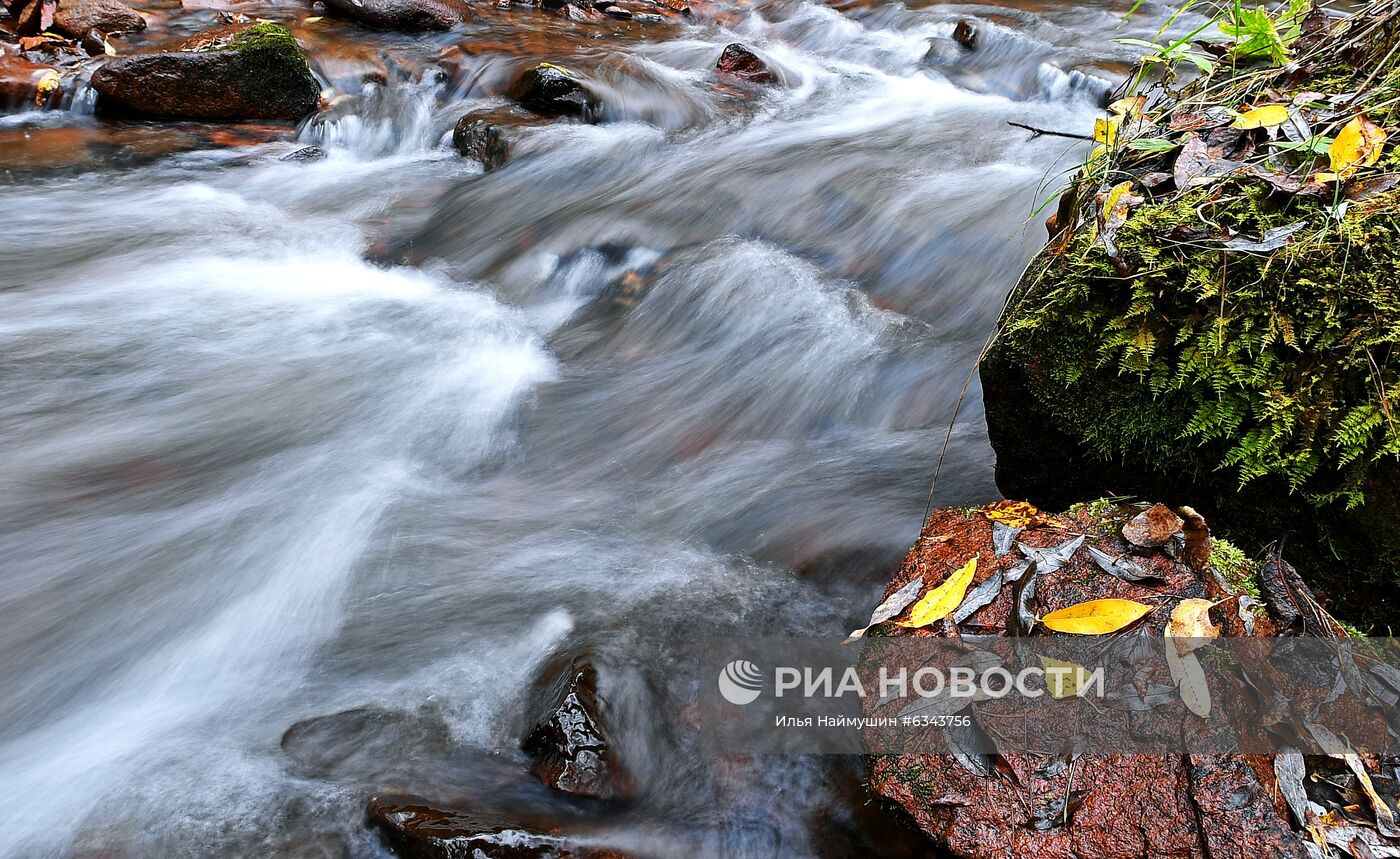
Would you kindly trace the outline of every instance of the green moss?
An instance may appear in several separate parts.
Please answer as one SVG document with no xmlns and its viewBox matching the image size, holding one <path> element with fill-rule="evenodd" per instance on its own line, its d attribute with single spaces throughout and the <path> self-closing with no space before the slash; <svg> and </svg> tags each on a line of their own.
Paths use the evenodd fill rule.
<svg viewBox="0 0 1400 859">
<path fill-rule="evenodd" d="M 1254 565 L 1245 553 L 1227 540 L 1220 538 L 1212 538 L 1211 549 L 1208 560 L 1211 565 L 1235 592 L 1247 595 L 1258 601 L 1262 600 Z"/>
<path fill-rule="evenodd" d="M 289 31 L 279 25 L 268 22 L 259 22 L 237 33 L 230 42 L 229 48 L 240 52 L 253 51 L 287 52 L 298 57 L 303 56 L 299 46 Z"/>
<path fill-rule="evenodd" d="M 1184 450 L 1196 449 L 1197 472 L 1221 470 L 1233 474 L 1240 486 L 1267 475 L 1278 475 L 1320 508 L 1338 502 L 1354 507 L 1364 503 L 1367 468 L 1382 459 L 1400 460 L 1400 437 L 1392 410 L 1400 395 L 1400 360 L 1390 360 L 1400 341 L 1400 224 L 1394 192 L 1355 205 L 1340 224 L 1329 223 L 1322 201 L 1294 199 L 1280 206 L 1258 184 L 1192 192 L 1160 205 L 1148 202 L 1133 211 L 1116 240 L 1130 275 L 1121 276 L 1089 231 L 1079 231 L 1063 254 L 1045 257 L 1029 275 L 1004 335 L 1010 348 L 1030 344 L 1054 408 L 1076 412 L 1074 424 L 1092 451 L 1102 458 L 1178 459 Z M 1272 256 L 1228 251 L 1214 241 L 1182 235 L 1187 230 L 1230 230 L 1250 236 L 1302 220 L 1309 224 L 1291 246 Z M 1106 378 L 1114 384 L 1112 398 L 1096 395 Z"/>
</svg>

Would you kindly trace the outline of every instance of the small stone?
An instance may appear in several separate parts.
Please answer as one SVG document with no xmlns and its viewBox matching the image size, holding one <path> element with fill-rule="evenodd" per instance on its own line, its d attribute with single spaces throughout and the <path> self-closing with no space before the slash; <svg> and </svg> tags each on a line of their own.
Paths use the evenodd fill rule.
<svg viewBox="0 0 1400 859">
<path fill-rule="evenodd" d="M 54 29 L 58 32 L 76 39 L 84 39 L 93 28 L 106 33 L 131 32 L 145 30 L 147 23 L 143 16 L 119 0 L 62 0 L 53 16 Z"/>
<path fill-rule="evenodd" d="M 666 23 L 666 19 L 664 16 L 652 13 L 634 13 L 633 18 L 636 22 L 649 25 Z"/>
<path fill-rule="evenodd" d="M 322 147 L 316 146 L 306 146 L 281 156 L 279 160 L 286 162 L 297 162 L 297 163 L 318 161 L 327 157 L 328 153 Z"/>
<path fill-rule="evenodd" d="M 621 7 L 614 5 L 606 7 L 602 10 L 604 14 L 614 18 L 629 20 L 633 18 L 633 13 Z"/>
<path fill-rule="evenodd" d="M 1176 533 L 1182 529 L 1184 521 L 1164 504 L 1157 503 L 1125 524 L 1123 528 L 1123 536 L 1133 545 L 1142 548 L 1156 548 L 1167 544 Z"/>
<path fill-rule="evenodd" d="M 512 146 L 505 129 L 484 119 L 474 117 L 470 114 L 462 117 L 454 128 L 453 137 L 454 147 L 464 156 L 480 162 L 486 172 L 504 165 L 509 158 Z"/>
<path fill-rule="evenodd" d="M 716 65 L 717 71 L 734 76 L 753 83 L 762 84 L 774 83 L 775 78 L 767 64 L 748 48 L 742 44 L 734 43 L 725 47 Z"/>
<path fill-rule="evenodd" d="M 626 780 L 622 776 L 606 727 L 599 695 L 597 668 L 585 657 L 558 660 L 546 670 L 543 681 L 536 687 L 544 712 L 522 743 L 522 748 L 535 759 L 531 770 L 546 783 L 563 792 L 602 799 L 618 798 L 628 793 Z"/>
<path fill-rule="evenodd" d="M 506 93 L 512 100 L 534 112 L 547 115 L 568 115 L 588 117 L 602 105 L 599 98 L 591 91 L 586 82 L 569 70 L 551 63 L 542 63 L 521 73 Z"/>
<path fill-rule="evenodd" d="M 954 40 L 968 50 L 973 50 L 977 47 L 978 37 L 978 30 L 976 25 L 971 19 L 962 19 L 957 24 L 953 33 Z"/>
<path fill-rule="evenodd" d="M 355 20 L 373 27 L 405 32 L 444 31 L 470 20 L 470 13 L 465 3 L 455 0 L 325 0 L 328 11 L 338 16 Z"/>
</svg>

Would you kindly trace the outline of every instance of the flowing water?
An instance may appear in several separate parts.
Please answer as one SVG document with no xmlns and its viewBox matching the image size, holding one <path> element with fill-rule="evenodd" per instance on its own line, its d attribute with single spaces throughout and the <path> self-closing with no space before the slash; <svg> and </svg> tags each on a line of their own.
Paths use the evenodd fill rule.
<svg viewBox="0 0 1400 859">
<path fill-rule="evenodd" d="M 552 800 L 525 775 L 519 743 L 531 682 L 552 653 L 588 647 L 602 666 L 618 744 L 640 787 L 635 803 L 598 824 L 640 856 L 841 856 L 884 844 L 852 790 L 860 762 L 831 759 L 702 760 L 674 704 L 683 682 L 666 644 L 699 633 L 842 633 L 866 614 L 919 526 L 932 469 L 973 360 L 1018 273 L 1045 234 L 1035 210 L 1087 143 L 1018 131 L 1006 122 L 1083 132 L 1132 53 L 1111 38 L 1150 35 L 1159 7 L 1119 27 L 1123 7 L 1096 2 L 1008 7 L 871 4 L 841 8 L 786 0 L 737 8 L 722 19 L 610 39 L 528 10 L 484 16 L 465 33 L 410 38 L 327 24 L 297 31 L 338 102 L 286 141 L 33 169 L 73 135 L 108 134 L 81 95 L 68 111 L 0 117 L 1 151 L 25 164 L 0 189 L 0 605 L 0 856 L 385 856 L 362 821 L 365 798 L 380 788 L 546 809 Z M 603 82 L 613 122 L 529 127 L 511 165 L 487 175 L 449 148 L 450 125 L 469 108 L 496 106 L 501 83 L 530 58 L 566 62 Z M 312 775 L 290 764 L 278 740 L 299 719 L 370 705 L 447 725 L 449 740 L 405 740 L 374 760 Z M 997 496 L 974 382 L 951 437 L 935 502 L 972 505 Z M 743 40 L 769 57 L 783 83 L 760 93 L 719 85 L 709 70 L 724 43 Z M 366 44 L 390 61 L 383 83 L 358 84 Z M 957 19 L 980 19 L 980 48 L 969 53 L 949 40 Z M 475 41 L 493 46 L 460 53 L 450 74 L 432 66 L 442 47 Z M 280 160 L 289 150 L 315 143 L 328 157 L 310 164 Z M 193 31 L 209 19 L 174 11 L 169 26 Z M 286 20 L 298 11 L 255 5 L 252 12 Z"/>
</svg>

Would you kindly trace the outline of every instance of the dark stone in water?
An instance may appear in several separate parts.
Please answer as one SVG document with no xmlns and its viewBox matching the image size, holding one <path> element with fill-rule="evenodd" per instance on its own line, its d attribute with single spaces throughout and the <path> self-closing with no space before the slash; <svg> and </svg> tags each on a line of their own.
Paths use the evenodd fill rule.
<svg viewBox="0 0 1400 859">
<path fill-rule="evenodd" d="M 328 156 L 326 150 L 318 146 L 306 146 L 298 149 L 282 156 L 279 160 L 289 162 L 309 162 L 321 160 Z"/>
<path fill-rule="evenodd" d="M 419 797 L 408 795 L 372 796 L 367 809 L 367 823 L 378 829 L 397 855 L 406 859 L 556 859 L 626 859 L 624 854 L 612 850 L 581 846 L 549 826 L 541 826 L 465 809 L 452 809 L 436 806 Z"/>
<path fill-rule="evenodd" d="M 480 162 L 485 170 L 489 171 L 500 167 L 508 160 L 512 146 L 507 130 L 486 120 L 468 115 L 461 118 L 453 130 L 453 145 L 464 156 Z"/>
<path fill-rule="evenodd" d="M 609 738 L 598 690 L 598 671 L 586 655 L 556 659 L 546 670 L 535 690 L 535 700 L 543 709 L 543 718 L 538 718 L 521 746 L 534 760 L 531 770 L 544 782 L 561 791 L 575 795 L 605 799 L 624 798 L 630 791 Z"/>
<path fill-rule="evenodd" d="M 764 84 L 773 83 L 776 79 L 766 63 L 748 48 L 741 44 L 735 43 L 725 46 L 715 68 L 720 72 L 734 76 L 753 83 Z"/>
<path fill-rule="evenodd" d="M 452 0 L 324 0 L 329 11 L 338 16 L 348 18 L 373 27 L 406 32 L 438 31 L 447 30 L 470 20 L 470 13 L 465 4 Z"/>
<path fill-rule="evenodd" d="M 408 713 L 374 707 L 363 707 L 311 718 L 296 723 L 285 731 L 281 740 L 281 748 L 293 763 L 298 774 L 310 778 L 341 778 L 347 775 L 375 771 L 380 760 L 403 757 L 422 749 L 443 750 L 452 745 L 451 731 L 444 722 Z"/>
<path fill-rule="evenodd" d="M 59 33 L 81 40 L 95 29 L 108 33 L 130 32 L 143 30 L 147 27 L 144 17 L 129 6 L 119 0 L 61 0 L 54 16 L 54 29 Z"/>
<path fill-rule="evenodd" d="M 971 19 L 962 19 L 957 24 L 953 33 L 954 40 L 968 50 L 973 50 L 977 47 L 978 31 L 976 24 Z"/>
<path fill-rule="evenodd" d="M 601 101 L 590 89 L 587 83 L 572 72 L 562 67 L 548 63 L 541 63 L 521 73 L 508 90 L 507 96 L 522 106 L 537 113 L 548 115 L 566 115 L 589 117 L 601 106 Z"/>
<path fill-rule="evenodd" d="M 132 56 L 111 61 L 94 72 L 91 82 L 100 95 L 99 106 L 104 110 L 180 119 L 263 119 L 298 120 L 317 109 L 320 90 L 297 43 L 285 29 L 274 24 L 261 23 L 223 28 L 197 35 L 180 47 L 181 51 Z"/>
</svg>

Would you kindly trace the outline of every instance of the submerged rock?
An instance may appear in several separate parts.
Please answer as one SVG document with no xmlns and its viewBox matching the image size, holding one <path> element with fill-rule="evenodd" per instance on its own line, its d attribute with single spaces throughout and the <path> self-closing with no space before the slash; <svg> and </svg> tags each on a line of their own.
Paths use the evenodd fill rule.
<svg viewBox="0 0 1400 859">
<path fill-rule="evenodd" d="M 486 171 L 497 169 L 507 161 L 510 155 L 511 143 L 506 129 L 487 120 L 467 115 L 460 119 L 454 129 L 453 136 L 454 147 L 464 156 L 480 162 Z"/>
<path fill-rule="evenodd" d="M 623 853 L 605 848 L 586 847 L 561 832 L 558 826 L 518 820 L 471 810 L 434 805 L 420 797 L 408 795 L 373 796 L 368 803 L 367 816 L 369 824 L 378 829 L 397 855 L 406 859 L 627 859 Z"/>
<path fill-rule="evenodd" d="M 522 72 L 511 85 L 507 94 L 513 101 L 534 112 L 547 115 L 566 115 L 590 118 L 601 108 L 601 100 L 585 80 L 570 70 L 550 63 L 541 63 Z"/>
<path fill-rule="evenodd" d="M 716 64 L 717 71 L 757 84 L 773 83 L 776 78 L 765 62 L 746 46 L 733 42 L 724 48 Z"/>
<path fill-rule="evenodd" d="M 54 30 L 79 40 L 87 36 L 94 29 L 106 34 L 140 31 L 146 29 L 146 20 L 141 14 L 119 0 L 61 0 L 54 15 Z"/>
<path fill-rule="evenodd" d="M 531 769 L 542 781 L 563 792 L 601 799 L 614 799 L 628 795 L 630 790 L 609 737 L 598 689 L 598 671 L 587 656 L 561 657 L 548 667 L 535 690 L 535 702 L 541 711 L 521 747 L 535 759 Z"/>
<path fill-rule="evenodd" d="M 333 13 L 374 27 L 407 32 L 438 31 L 447 30 L 470 20 L 470 13 L 466 5 L 458 0 L 325 0 L 327 8 Z"/>
<path fill-rule="evenodd" d="M 288 31 L 273 23 L 260 23 L 249 25 L 236 25 L 200 34 L 185 43 L 180 51 L 124 57 L 105 64 L 92 75 L 92 85 L 100 95 L 99 107 L 104 110 L 180 119 L 264 119 L 297 120 L 316 110 L 319 102 L 319 87 L 309 69 L 304 55 Z"/>
<path fill-rule="evenodd" d="M 978 40 L 978 30 L 975 22 L 970 19 L 960 19 L 953 32 L 953 39 L 960 45 L 969 50 L 976 49 Z"/>
</svg>

